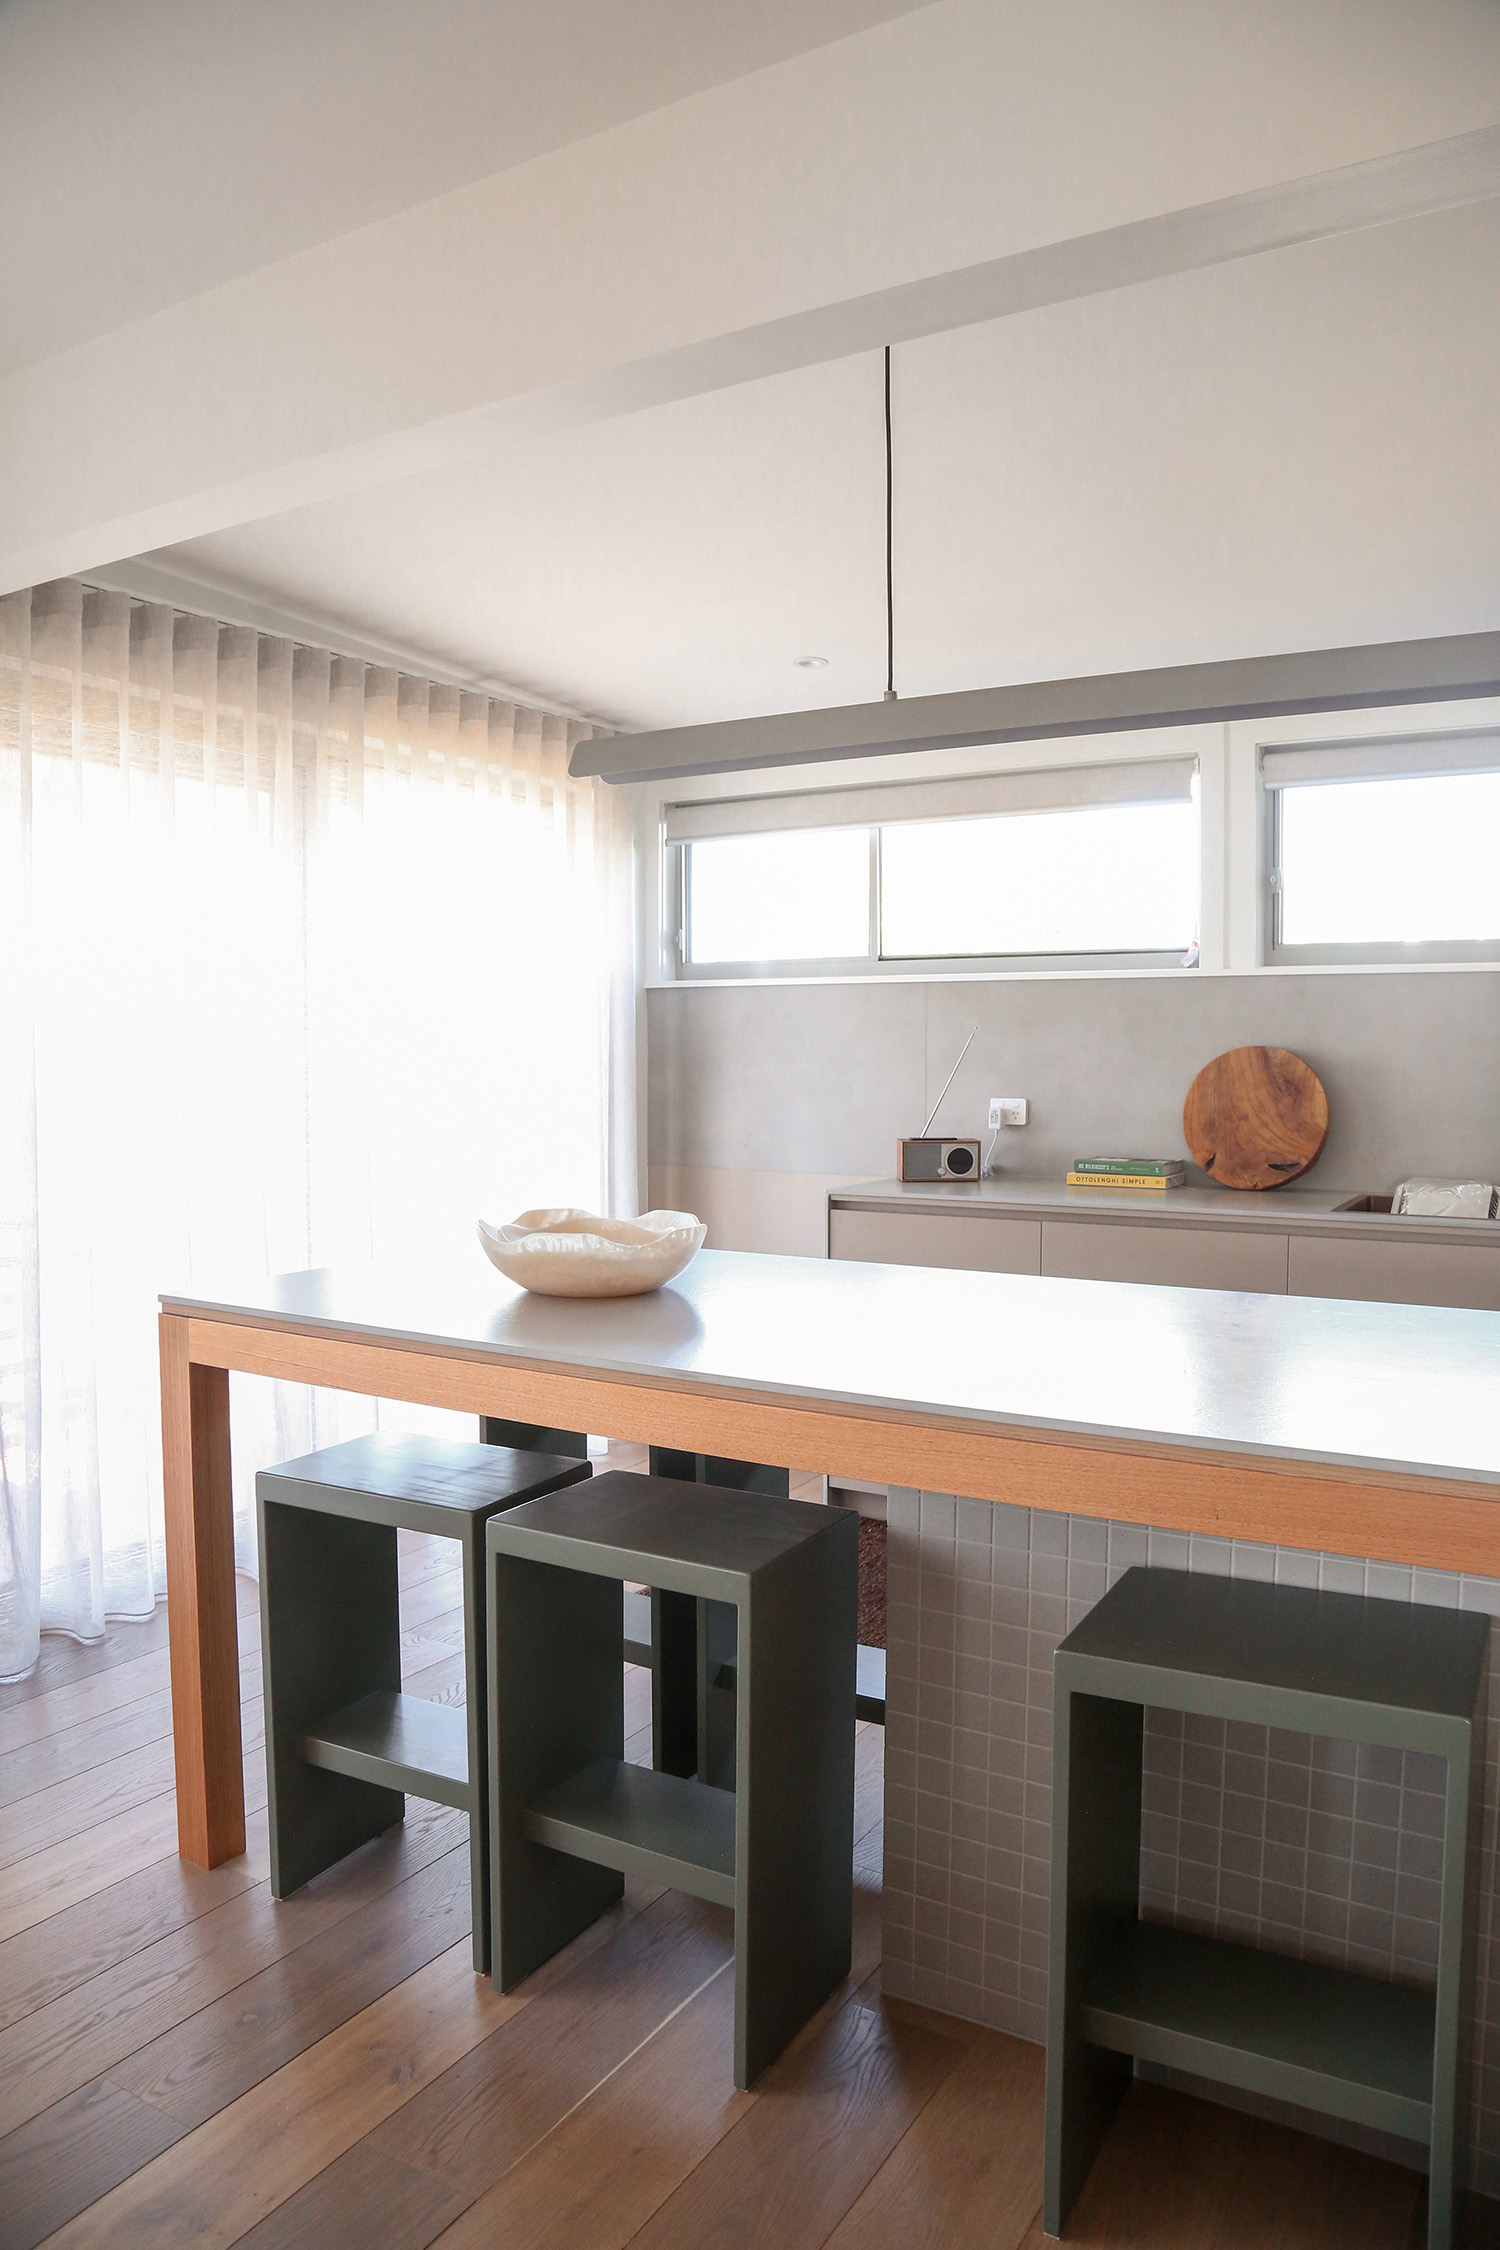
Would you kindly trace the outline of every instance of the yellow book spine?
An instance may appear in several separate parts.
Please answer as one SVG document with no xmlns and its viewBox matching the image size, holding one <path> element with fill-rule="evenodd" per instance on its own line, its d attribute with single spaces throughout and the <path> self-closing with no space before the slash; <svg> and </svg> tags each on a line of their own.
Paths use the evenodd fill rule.
<svg viewBox="0 0 1500 2250">
<path fill-rule="evenodd" d="M 1067 1185 L 1076 1187 L 1164 1191 L 1176 1184 L 1156 1175 L 1102 1175 L 1070 1171 L 1067 1175 Z"/>
</svg>

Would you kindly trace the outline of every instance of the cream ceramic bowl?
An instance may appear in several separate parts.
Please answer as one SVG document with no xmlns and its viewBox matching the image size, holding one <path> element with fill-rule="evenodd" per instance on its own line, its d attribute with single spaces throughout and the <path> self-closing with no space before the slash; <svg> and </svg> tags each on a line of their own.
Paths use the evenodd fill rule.
<svg viewBox="0 0 1500 2250">
<path fill-rule="evenodd" d="M 654 1210 L 634 1220 L 610 1220 L 580 1209 L 529 1210 L 505 1226 L 478 1221 L 479 1238 L 488 1258 L 508 1278 L 535 1293 L 571 1297 L 621 1297 L 654 1291 L 683 1271 L 706 1240 L 707 1226 L 690 1213 Z"/>
</svg>

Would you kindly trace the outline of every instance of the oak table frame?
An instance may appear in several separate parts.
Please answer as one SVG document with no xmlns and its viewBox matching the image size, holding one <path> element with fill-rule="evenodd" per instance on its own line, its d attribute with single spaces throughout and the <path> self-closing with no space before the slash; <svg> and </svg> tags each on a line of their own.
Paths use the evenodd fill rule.
<svg viewBox="0 0 1500 2250">
<path fill-rule="evenodd" d="M 989 1501 L 1500 1577 L 1500 1315 L 706 1252 L 666 1291 L 601 1307 L 527 1298 L 488 1270 L 476 1251 L 439 1269 L 322 1271 L 253 1283 L 235 1293 L 164 1295 L 160 1331 L 169 1614 L 180 1854 L 211 1867 L 245 1849 L 229 1440 L 230 1371 Z"/>
</svg>

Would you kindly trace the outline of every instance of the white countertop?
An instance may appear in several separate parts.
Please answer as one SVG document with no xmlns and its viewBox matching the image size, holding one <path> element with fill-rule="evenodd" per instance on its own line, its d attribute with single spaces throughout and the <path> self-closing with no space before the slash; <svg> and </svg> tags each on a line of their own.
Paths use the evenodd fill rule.
<svg viewBox="0 0 1500 2250">
<path fill-rule="evenodd" d="M 529 1297 L 488 1266 L 477 1245 L 410 1267 L 328 1269 L 251 1282 L 231 1293 L 192 1290 L 162 1295 L 166 1312 L 274 1324 L 546 1365 L 842 1405 L 877 1405 L 960 1419 L 1500 1484 L 1500 1313 L 703 1251 L 676 1283 L 648 1296 L 606 1302 Z"/>
<path fill-rule="evenodd" d="M 1417 1219 L 1349 1210 L 1361 1191 L 1310 1187 L 1300 1182 L 1262 1192 L 1239 1192 L 1213 1186 L 1188 1186 L 1163 1190 L 1071 1189 L 1063 1181 L 1000 1173 L 978 1181 L 919 1183 L 875 1178 L 829 1191 L 829 1208 L 887 1210 L 1002 1218 L 1076 1218 L 1212 1225 L 1263 1232 L 1315 1231 L 1347 1238 L 1372 1238 L 1484 1245 L 1500 1250 L 1500 1221 Z"/>
</svg>

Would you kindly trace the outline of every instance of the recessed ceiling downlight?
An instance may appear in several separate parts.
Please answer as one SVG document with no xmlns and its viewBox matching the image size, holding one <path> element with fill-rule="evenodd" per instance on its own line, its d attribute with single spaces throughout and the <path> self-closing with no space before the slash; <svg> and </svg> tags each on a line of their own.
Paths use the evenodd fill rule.
<svg viewBox="0 0 1500 2250">
<path fill-rule="evenodd" d="M 807 655 L 794 660 L 795 668 L 812 669 L 818 669 L 827 668 L 830 659 L 820 655 Z"/>
</svg>

